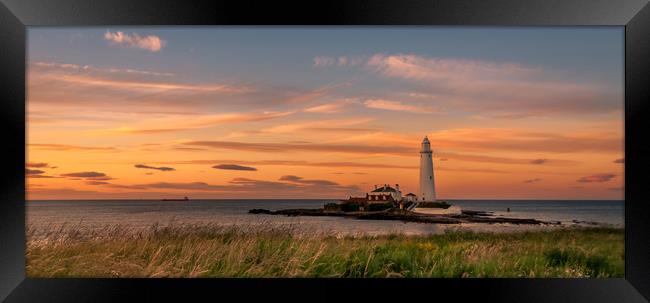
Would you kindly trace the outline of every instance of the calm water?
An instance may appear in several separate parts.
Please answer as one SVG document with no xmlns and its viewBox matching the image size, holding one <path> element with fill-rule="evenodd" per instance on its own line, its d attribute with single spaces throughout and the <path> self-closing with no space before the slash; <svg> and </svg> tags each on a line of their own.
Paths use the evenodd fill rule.
<svg viewBox="0 0 650 303">
<path fill-rule="evenodd" d="M 237 225 L 262 226 L 286 226 L 305 231 L 313 231 L 343 234 L 380 234 L 393 233 L 416 234 L 439 233 L 451 228 L 461 228 L 457 225 L 446 225 L 415 223 L 407 223 L 396 221 L 381 221 L 359 220 L 336 217 L 294 217 L 247 214 L 248 209 L 261 208 L 274 210 L 286 208 L 318 208 L 332 200 L 203 200 L 172 202 L 145 200 L 90 200 L 86 201 L 27 201 L 27 222 L 30 227 L 38 229 L 53 229 L 65 224 L 91 229 L 101 228 L 107 225 L 125 225 L 134 229 L 147 228 L 156 223 L 166 225 L 171 223 L 212 224 L 227 226 Z M 462 209 L 492 211 L 495 216 L 502 216 L 559 221 L 566 225 L 574 225 L 573 220 L 596 222 L 621 226 L 624 222 L 624 201 L 539 201 L 527 200 L 523 201 L 507 200 L 451 200 L 452 204 L 459 205 Z M 499 231 L 528 228 L 524 226 L 489 225 L 480 223 L 481 227 L 465 225 L 464 228 Z M 510 207 L 510 212 L 505 211 Z"/>
</svg>

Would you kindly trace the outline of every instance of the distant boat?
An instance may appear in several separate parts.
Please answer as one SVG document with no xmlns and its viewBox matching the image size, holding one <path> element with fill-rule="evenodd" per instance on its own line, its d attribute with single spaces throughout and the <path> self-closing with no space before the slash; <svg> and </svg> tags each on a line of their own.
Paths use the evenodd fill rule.
<svg viewBox="0 0 650 303">
<path fill-rule="evenodd" d="M 189 201 L 189 199 L 187 196 L 182 199 L 162 199 L 162 201 Z"/>
</svg>

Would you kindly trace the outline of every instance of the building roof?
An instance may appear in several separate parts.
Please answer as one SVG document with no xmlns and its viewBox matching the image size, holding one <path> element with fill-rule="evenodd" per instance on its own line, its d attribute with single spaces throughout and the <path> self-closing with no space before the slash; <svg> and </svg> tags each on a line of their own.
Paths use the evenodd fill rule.
<svg viewBox="0 0 650 303">
<path fill-rule="evenodd" d="M 407 196 L 416 196 L 416 195 L 412 193 L 408 193 Z"/>
<path fill-rule="evenodd" d="M 389 186 L 384 186 L 373 190 L 370 192 L 397 192 L 397 190 Z"/>
</svg>

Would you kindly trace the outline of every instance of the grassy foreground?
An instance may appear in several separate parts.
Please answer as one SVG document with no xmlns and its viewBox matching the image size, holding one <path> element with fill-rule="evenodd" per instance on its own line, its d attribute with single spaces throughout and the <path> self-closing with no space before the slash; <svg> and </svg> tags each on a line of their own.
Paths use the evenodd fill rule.
<svg viewBox="0 0 650 303">
<path fill-rule="evenodd" d="M 28 233 L 27 254 L 27 277 L 34 277 L 624 277 L 624 234 L 622 229 L 598 228 L 527 232 L 503 234 L 458 232 L 439 235 L 421 236 L 392 235 L 375 237 L 347 237 L 339 238 L 322 235 L 296 235 L 283 230 L 243 230 L 210 226 L 182 226 L 161 228 L 154 227 L 146 233 L 128 234 L 118 227 L 101 234 L 88 235 L 70 231 L 49 234 L 47 242 L 33 240 Z"/>
</svg>

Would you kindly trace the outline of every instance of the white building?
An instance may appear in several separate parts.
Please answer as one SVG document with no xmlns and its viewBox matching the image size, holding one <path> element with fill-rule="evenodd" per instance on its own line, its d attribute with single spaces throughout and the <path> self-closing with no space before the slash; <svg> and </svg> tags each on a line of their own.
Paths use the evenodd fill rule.
<svg viewBox="0 0 650 303">
<path fill-rule="evenodd" d="M 381 201 L 394 201 L 398 202 L 402 200 L 401 192 L 397 183 L 394 188 L 387 184 L 384 184 L 381 188 L 375 185 L 375 189 L 367 193 L 369 203 L 370 202 Z"/>
<path fill-rule="evenodd" d="M 404 197 L 404 201 L 407 202 L 416 202 L 417 200 L 417 196 L 415 194 L 411 193 L 410 193 L 405 196 Z"/>
<path fill-rule="evenodd" d="M 426 135 L 423 141 L 422 140 L 420 155 L 420 171 L 419 194 L 418 201 L 432 202 L 436 201 L 435 184 L 432 159 L 432 152 L 428 138 Z"/>
</svg>

